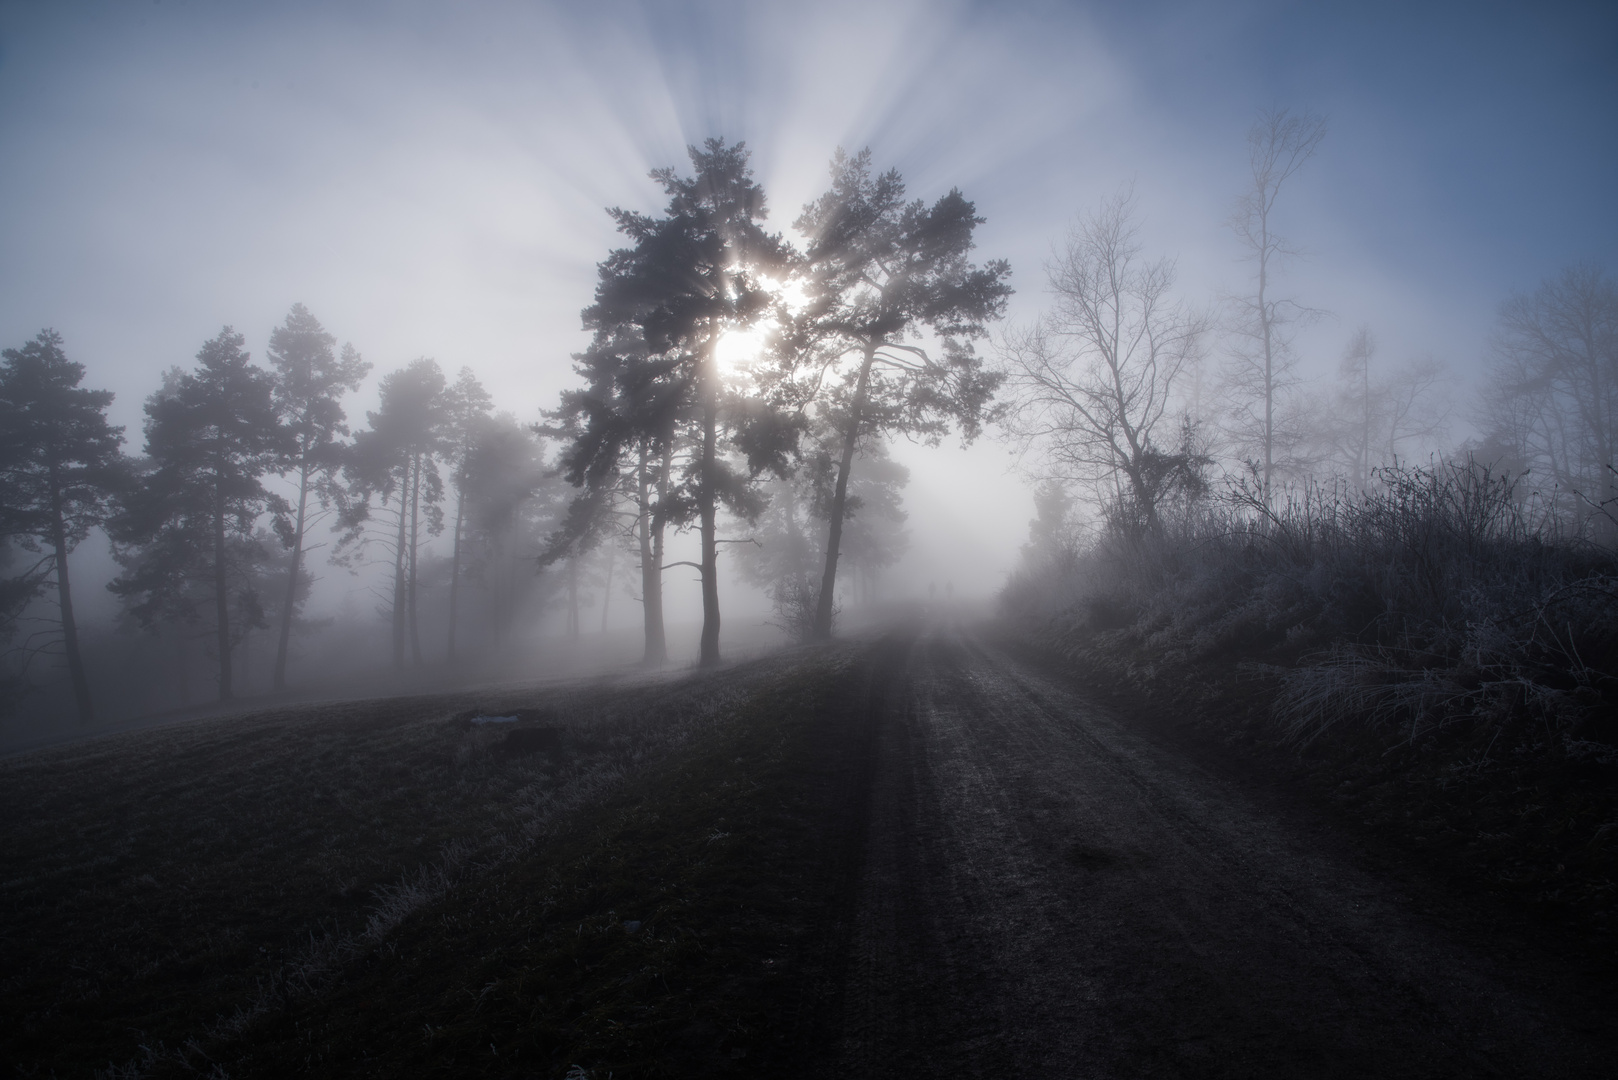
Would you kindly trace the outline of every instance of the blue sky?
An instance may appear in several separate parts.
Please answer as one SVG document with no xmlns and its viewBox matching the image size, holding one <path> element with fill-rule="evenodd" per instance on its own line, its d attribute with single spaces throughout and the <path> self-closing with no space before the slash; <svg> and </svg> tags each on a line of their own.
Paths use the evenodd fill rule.
<svg viewBox="0 0 1618 1080">
<path fill-rule="evenodd" d="M 781 230 L 819 189 L 832 150 L 870 145 L 880 166 L 897 166 L 920 198 L 960 186 L 985 215 L 981 253 L 1013 261 L 1017 319 L 1035 318 L 1043 303 L 1043 262 L 1073 216 L 1133 181 L 1148 248 L 1178 257 L 1183 294 L 1197 303 L 1241 286 L 1244 272 L 1223 219 L 1242 184 L 1246 129 L 1259 108 L 1284 107 L 1327 114 L 1331 133 L 1283 203 L 1284 230 L 1307 254 L 1287 268 L 1285 286 L 1304 303 L 1333 312 L 1300 343 L 1311 370 L 1330 372 L 1352 328 L 1370 325 L 1389 363 L 1430 352 L 1448 360 L 1462 389 L 1481 361 L 1495 305 L 1576 260 L 1618 263 L 1618 5 L 1558 4 L 1055 3 L 573 4 L 0 3 L 0 340 L 13 345 L 53 325 L 97 385 L 117 390 L 116 418 L 138 431 L 140 400 L 225 322 L 237 326 L 255 352 L 296 300 L 385 371 L 423 354 L 477 370 L 505 408 L 531 418 L 565 385 L 596 263 L 615 241 L 604 205 L 658 206 L 646 170 L 682 161 L 682 145 L 712 135 L 748 141 Z M 1001 476 L 1005 455 L 989 447 L 940 455 L 942 486 Z M 935 499 L 944 525 L 970 537 L 972 523 L 947 521 L 947 498 L 918 470 L 913 506 Z M 998 520 L 1026 521 L 1025 497 L 1011 490 Z"/>
</svg>

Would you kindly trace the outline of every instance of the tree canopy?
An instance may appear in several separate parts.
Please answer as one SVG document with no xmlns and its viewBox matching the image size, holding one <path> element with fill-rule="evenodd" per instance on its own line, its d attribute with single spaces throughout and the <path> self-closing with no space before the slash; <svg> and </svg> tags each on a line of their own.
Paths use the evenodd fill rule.
<svg viewBox="0 0 1618 1080">
<path fill-rule="evenodd" d="M 264 626 L 263 604 L 251 571 L 264 552 L 253 527 L 265 512 L 284 517 L 290 507 L 262 484 L 265 474 L 279 470 L 296 449 L 274 403 L 274 378 L 251 361 L 243 336 L 227 326 L 199 350 L 194 371 L 169 370 L 162 386 L 146 403 L 145 446 L 151 468 L 124 506 L 114 530 L 125 572 L 110 585 L 132 603 L 132 613 L 146 626 L 167 615 L 188 622 L 212 616 L 220 701 L 233 698 L 232 650 L 247 629 Z"/>
<path fill-rule="evenodd" d="M 356 389 L 372 367 L 349 345 L 338 355 L 335 350 L 336 340 L 301 303 L 294 305 L 283 325 L 271 332 L 267 355 L 274 373 L 273 400 L 293 447 L 285 465 L 296 478 L 297 496 L 293 514 L 277 519 L 282 541 L 290 551 L 288 579 L 281 611 L 272 686 L 284 688 L 292 622 L 307 582 L 300 577 L 310 516 L 309 497 L 314 493 L 323 511 L 331 504 L 330 484 L 342 462 L 343 438 L 349 434 L 341 398 Z"/>
<path fill-rule="evenodd" d="M 122 450 L 123 428 L 109 425 L 105 413 L 115 397 L 111 392 L 81 388 L 85 367 L 67 358 L 60 335 L 47 328 L 20 349 L 4 349 L 0 369 L 0 539 L 16 541 L 26 550 L 45 554 L 12 582 L 4 608 L 12 608 L 54 579 L 58 604 L 59 643 L 67 664 L 81 722 L 90 723 L 94 716 L 75 620 L 68 555 L 95 528 L 104 524 L 113 510 L 113 498 L 127 489 L 130 475 Z"/>
<path fill-rule="evenodd" d="M 589 389 L 563 401 L 563 411 L 576 427 L 572 445 L 563 455 L 570 478 L 600 494 L 619 480 L 626 460 L 636 461 L 637 480 L 659 484 L 658 521 L 698 525 L 704 618 L 700 662 L 708 666 L 719 660 L 718 544 L 717 515 L 721 507 L 748 519 L 763 507 L 753 483 L 763 471 L 786 472 L 800 426 L 793 414 L 775 409 L 742 386 L 726 386 L 715 355 L 722 336 L 750 328 L 775 307 L 778 278 L 791 262 L 788 246 L 761 226 L 767 211 L 764 192 L 752 177 L 745 145 L 709 139 L 702 149 L 688 148 L 693 174 L 685 177 L 671 167 L 651 173 L 669 200 L 662 216 L 653 217 L 619 209 L 609 211 L 632 246 L 613 251 L 599 266 L 595 302 L 583 312 L 584 327 L 594 334 L 593 348 L 578 359 Z M 638 463 L 662 461 L 673 469 L 676 446 L 682 453 L 677 472 L 654 482 Z"/>
<path fill-rule="evenodd" d="M 829 513 L 829 538 L 815 624 L 816 636 L 829 636 L 849 479 L 861 440 L 896 435 L 937 440 L 954 425 L 967 440 L 978 434 L 1001 376 L 985 368 L 971 346 L 1003 312 L 1011 292 L 1009 263 L 997 259 L 978 266 L 968 261 L 980 219 L 973 204 L 955 188 L 929 206 L 920 200 L 905 201 L 905 185 L 896 170 L 873 176 L 869 149 L 851 157 L 840 150 L 831 162 L 831 188 L 804 209 L 795 226 L 811 239 L 800 271 L 804 297 L 800 310 L 791 314 L 780 343 L 778 391 L 801 407 L 819 411 L 823 423 L 840 433 L 838 470 Z M 935 353 L 924 343 L 927 332 L 941 339 Z"/>
</svg>

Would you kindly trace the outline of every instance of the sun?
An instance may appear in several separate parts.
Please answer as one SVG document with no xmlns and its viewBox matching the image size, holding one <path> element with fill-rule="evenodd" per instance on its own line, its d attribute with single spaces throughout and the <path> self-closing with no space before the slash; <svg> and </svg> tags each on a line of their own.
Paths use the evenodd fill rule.
<svg viewBox="0 0 1618 1080">
<path fill-rule="evenodd" d="M 743 370 L 758 361 L 763 356 L 770 330 L 776 326 L 776 320 L 772 319 L 748 328 L 733 328 L 722 333 L 716 345 L 715 356 L 721 370 L 730 373 Z M 784 282 L 766 278 L 759 281 L 763 288 L 783 303 L 789 316 L 795 316 L 807 306 L 808 298 L 803 282 L 792 278 Z"/>
<path fill-rule="evenodd" d="M 764 348 L 767 328 L 760 326 L 727 330 L 722 333 L 715 347 L 715 357 L 720 369 L 725 372 L 735 372 L 750 366 L 760 358 Z"/>
</svg>

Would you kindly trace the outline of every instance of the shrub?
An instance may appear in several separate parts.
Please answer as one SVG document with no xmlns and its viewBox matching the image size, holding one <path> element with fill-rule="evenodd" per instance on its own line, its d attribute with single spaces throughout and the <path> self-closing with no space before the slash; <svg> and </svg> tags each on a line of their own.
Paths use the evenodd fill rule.
<svg viewBox="0 0 1618 1080">
<path fill-rule="evenodd" d="M 1608 743 L 1618 738 L 1611 716 L 1618 715 L 1618 558 L 1612 550 L 1564 533 L 1519 492 L 1516 480 L 1469 459 L 1381 468 L 1371 489 L 1359 493 L 1335 484 L 1309 483 L 1266 498 L 1253 484 L 1236 480 L 1219 496 L 1180 508 L 1157 533 L 1138 538 L 1105 528 L 1070 560 L 1023 567 L 1002 593 L 1003 611 L 1050 636 L 1065 650 L 1135 667 L 1163 660 L 1258 663 L 1281 680 L 1271 715 L 1288 737 L 1304 744 L 1338 723 L 1356 723 L 1410 740 L 1456 724 L 1533 724 L 1553 739 Z"/>
</svg>

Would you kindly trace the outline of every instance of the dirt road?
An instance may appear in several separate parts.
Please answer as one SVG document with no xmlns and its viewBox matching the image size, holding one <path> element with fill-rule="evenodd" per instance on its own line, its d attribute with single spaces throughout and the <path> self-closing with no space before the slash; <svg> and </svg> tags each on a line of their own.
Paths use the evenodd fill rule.
<svg viewBox="0 0 1618 1080">
<path fill-rule="evenodd" d="M 878 644 L 867 697 L 871 745 L 857 791 L 863 845 L 846 899 L 844 959 L 829 1008 L 836 1047 L 825 1076 L 1309 1076 L 1613 1076 L 1611 1024 L 1567 1008 L 1556 962 L 1455 940 L 1443 921 L 1424 914 L 1399 885 L 1360 870 L 1330 842 L 1095 705 L 1079 688 L 1019 661 L 967 628 L 939 624 Z"/>
</svg>

